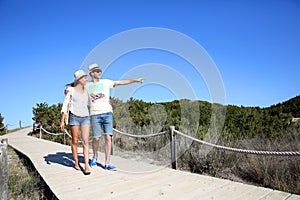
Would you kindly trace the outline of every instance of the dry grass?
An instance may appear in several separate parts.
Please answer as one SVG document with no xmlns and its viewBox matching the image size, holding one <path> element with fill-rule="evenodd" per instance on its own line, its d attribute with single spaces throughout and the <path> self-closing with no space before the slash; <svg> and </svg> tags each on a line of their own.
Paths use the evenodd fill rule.
<svg viewBox="0 0 300 200">
<path fill-rule="evenodd" d="M 287 156 L 277 156 L 253 155 L 229 152 L 213 149 L 206 155 L 202 155 L 201 153 L 203 146 L 193 143 L 190 148 L 179 160 L 179 165 L 181 169 L 191 171 L 197 173 L 203 173 L 218 177 L 255 185 L 270 188 L 296 194 L 300 194 L 300 160 L 299 156 L 295 156 L 291 157 Z M 272 140 L 258 138 L 239 141 L 231 144 L 225 144 L 219 141 L 220 145 L 235 147 L 243 149 L 274 151 L 299 151 L 300 144 L 297 134 L 291 134 L 282 139 Z"/>
<path fill-rule="evenodd" d="M 236 165 L 233 169 L 234 173 L 244 179 L 258 184 L 262 186 L 283 191 L 298 194 L 300 194 L 300 160 L 299 156 L 269 156 L 247 155 L 240 155 L 237 159 Z M 279 151 L 294 151 L 299 148 L 299 144 L 295 137 L 292 141 L 288 136 L 287 138 L 275 141 L 272 141 L 260 139 L 254 139 L 247 141 L 243 141 L 240 146 L 246 148 L 265 149 L 272 152 L 272 150 Z"/>
<path fill-rule="evenodd" d="M 38 200 L 55 199 L 53 198 L 47 198 L 45 194 L 49 192 L 47 187 L 41 179 L 37 172 L 32 168 L 30 161 L 29 161 L 10 147 L 8 147 L 8 200 Z M 47 195 L 50 196 L 52 195 Z"/>
</svg>

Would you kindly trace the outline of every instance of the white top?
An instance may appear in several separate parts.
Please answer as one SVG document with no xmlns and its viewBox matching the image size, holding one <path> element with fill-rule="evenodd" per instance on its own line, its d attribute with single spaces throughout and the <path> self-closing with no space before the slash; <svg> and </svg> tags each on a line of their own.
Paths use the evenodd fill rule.
<svg viewBox="0 0 300 200">
<path fill-rule="evenodd" d="M 70 110 L 73 114 L 80 117 L 84 117 L 89 116 L 89 110 L 88 108 L 90 103 L 89 102 L 89 96 L 87 90 L 83 90 L 85 91 L 83 93 L 76 91 L 73 87 L 69 87 L 67 90 L 69 91 L 65 97 L 61 112 L 62 113 L 67 113 L 68 103 L 69 105 L 71 94 L 72 96 Z"/>
<path fill-rule="evenodd" d="M 110 89 L 114 87 L 114 83 L 116 82 L 108 79 L 100 79 L 99 82 L 93 83 L 95 82 L 88 82 L 86 86 L 87 89 L 90 96 L 90 114 L 93 115 L 101 114 L 109 112 L 112 112 L 112 107 L 110 103 Z"/>
</svg>

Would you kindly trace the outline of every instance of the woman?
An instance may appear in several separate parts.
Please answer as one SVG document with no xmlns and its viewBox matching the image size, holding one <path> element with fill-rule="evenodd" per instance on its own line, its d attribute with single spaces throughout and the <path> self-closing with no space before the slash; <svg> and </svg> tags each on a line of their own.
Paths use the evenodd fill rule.
<svg viewBox="0 0 300 200">
<path fill-rule="evenodd" d="M 77 70 L 74 75 L 75 79 L 73 83 L 66 85 L 71 87 L 68 88 L 68 92 L 65 97 L 61 112 L 62 116 L 60 126 L 61 130 L 64 131 L 64 126 L 65 126 L 64 122 L 67 115 L 68 109 L 69 107 L 69 116 L 68 123 L 71 129 L 72 141 L 71 149 L 74 158 L 75 166 L 74 166 L 76 170 L 80 170 L 81 168 L 79 164 L 78 157 L 78 151 L 77 153 L 78 145 L 78 133 L 80 128 L 82 136 L 83 148 L 84 160 L 85 164 L 84 173 L 85 175 L 89 175 L 91 173 L 89 163 L 89 144 L 88 144 L 90 125 L 88 105 L 89 107 L 89 96 L 85 87 L 87 83 L 87 74 L 82 70 Z"/>
</svg>

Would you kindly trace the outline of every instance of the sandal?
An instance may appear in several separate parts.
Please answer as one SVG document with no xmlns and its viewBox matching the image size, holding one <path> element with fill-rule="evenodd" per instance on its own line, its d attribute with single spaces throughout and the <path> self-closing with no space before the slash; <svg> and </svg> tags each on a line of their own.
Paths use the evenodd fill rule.
<svg viewBox="0 0 300 200">
<path fill-rule="evenodd" d="M 90 175 L 91 173 L 91 171 L 86 171 L 85 169 L 84 174 L 85 175 Z"/>
<path fill-rule="evenodd" d="M 83 170 L 84 175 L 90 175 L 91 173 L 90 169 L 91 170 L 89 167 L 86 167 L 84 171 Z"/>
<path fill-rule="evenodd" d="M 80 166 L 75 166 L 73 167 L 77 170 L 81 170 Z"/>
</svg>

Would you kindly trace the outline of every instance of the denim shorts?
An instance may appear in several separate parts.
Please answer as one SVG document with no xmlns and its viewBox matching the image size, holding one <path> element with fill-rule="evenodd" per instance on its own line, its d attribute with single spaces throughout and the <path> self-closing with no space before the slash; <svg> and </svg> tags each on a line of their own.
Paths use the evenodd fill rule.
<svg viewBox="0 0 300 200">
<path fill-rule="evenodd" d="M 77 116 L 70 112 L 69 115 L 69 124 L 70 126 L 74 126 L 89 125 L 90 123 L 90 121 L 89 116 L 83 117 L 81 117 Z"/>
<path fill-rule="evenodd" d="M 107 112 L 109 113 L 106 113 L 94 115 L 91 116 L 91 120 L 92 132 L 93 138 L 97 138 L 101 137 L 102 131 L 102 129 L 103 127 L 104 135 L 113 135 L 113 119 L 112 112 Z"/>
</svg>

